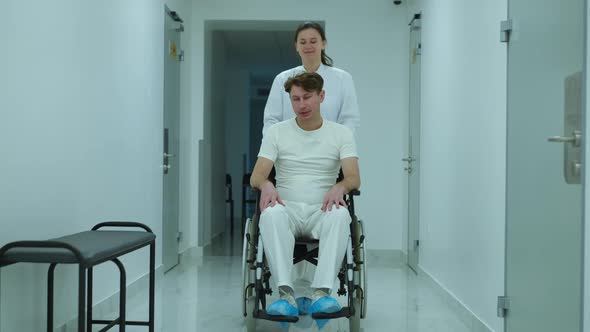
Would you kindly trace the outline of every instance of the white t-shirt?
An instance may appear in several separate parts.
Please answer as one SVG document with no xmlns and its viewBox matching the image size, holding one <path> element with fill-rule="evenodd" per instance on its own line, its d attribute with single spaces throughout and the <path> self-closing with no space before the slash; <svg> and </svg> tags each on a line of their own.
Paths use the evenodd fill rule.
<svg viewBox="0 0 590 332">
<path fill-rule="evenodd" d="M 324 81 L 325 98 L 321 107 L 321 114 L 324 119 L 344 125 L 354 132 L 360 124 L 360 116 L 354 84 L 352 77 L 349 73 L 343 70 L 321 64 L 316 72 L 321 75 Z M 282 72 L 275 77 L 267 101 L 264 112 L 264 118 L 263 137 L 271 125 L 295 117 L 289 95 L 284 89 L 284 84 L 289 78 L 306 71 L 302 65 Z"/>
<path fill-rule="evenodd" d="M 353 134 L 351 130 L 344 126 L 324 119 L 321 127 L 317 130 L 307 131 L 300 128 L 294 118 L 272 125 L 264 136 L 258 157 L 263 157 L 274 162 L 276 173 L 276 186 L 279 196 L 282 200 L 301 202 L 309 204 L 321 204 L 326 194 L 336 182 L 341 165 L 341 159 L 352 157 L 358 157 Z"/>
</svg>

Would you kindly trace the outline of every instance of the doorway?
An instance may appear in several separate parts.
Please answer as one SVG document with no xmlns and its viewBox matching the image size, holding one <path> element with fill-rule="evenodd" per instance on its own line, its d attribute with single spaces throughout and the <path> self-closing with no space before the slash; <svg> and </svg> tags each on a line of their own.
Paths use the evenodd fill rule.
<svg viewBox="0 0 590 332">
<path fill-rule="evenodd" d="M 179 150 L 180 132 L 180 81 L 181 51 L 180 34 L 184 29 L 180 17 L 174 12 L 165 7 L 164 56 L 164 107 L 163 121 L 164 125 L 163 132 L 163 162 L 162 166 L 163 176 L 162 236 L 163 254 L 162 260 L 165 272 L 179 264 L 179 242 L 180 238 L 179 227 L 179 169 L 180 161 Z"/>
<path fill-rule="evenodd" d="M 300 65 L 300 61 L 293 45 L 293 33 L 300 21 L 215 21 L 205 21 L 205 79 L 204 124 L 203 139 L 200 143 L 199 206 L 199 232 L 198 246 L 206 247 L 223 238 L 227 245 L 233 242 L 229 236 L 220 236 L 230 229 L 241 230 L 243 214 L 248 214 L 250 206 L 242 201 L 242 193 L 245 174 L 249 173 L 255 162 L 260 143 L 264 105 L 274 77 L 282 71 Z M 231 178 L 233 198 L 235 205 L 234 220 L 230 220 L 226 205 L 227 193 L 225 184 L 227 178 Z M 240 231 L 234 231 L 233 240 L 241 241 Z M 233 246 L 236 250 L 242 246 Z"/>
<path fill-rule="evenodd" d="M 409 267 L 416 273 L 418 272 L 419 252 L 419 233 L 420 181 L 420 134 L 421 104 L 420 100 L 421 96 L 420 92 L 421 78 L 421 14 L 416 14 L 410 24 L 410 46 L 409 95 L 408 156 L 401 160 L 407 163 L 405 169 L 408 176 L 408 212 L 407 227 L 408 231 L 407 244 L 407 250 L 408 254 L 407 261 Z"/>
</svg>

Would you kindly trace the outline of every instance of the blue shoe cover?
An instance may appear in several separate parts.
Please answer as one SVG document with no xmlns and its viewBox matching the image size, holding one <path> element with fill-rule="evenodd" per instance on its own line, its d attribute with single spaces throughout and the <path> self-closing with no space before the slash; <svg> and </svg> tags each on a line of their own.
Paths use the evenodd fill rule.
<svg viewBox="0 0 590 332">
<path fill-rule="evenodd" d="M 337 312 L 341 310 L 341 306 L 335 299 L 328 296 L 325 296 L 320 298 L 313 303 L 310 308 L 310 313 L 332 313 Z M 319 329 L 322 329 L 329 320 L 327 319 L 317 319 L 316 322 Z"/>
<path fill-rule="evenodd" d="M 268 315 L 275 315 L 294 316 L 298 316 L 298 312 L 297 308 L 296 308 L 286 300 L 284 298 L 273 303 L 268 307 L 267 312 Z"/>
<path fill-rule="evenodd" d="M 306 297 L 298 297 L 296 300 L 297 305 L 298 309 L 299 315 L 306 315 L 310 314 L 310 308 L 312 301 L 310 298 Z"/>
<path fill-rule="evenodd" d="M 294 316 L 298 316 L 298 309 L 294 307 L 291 303 L 284 299 L 282 299 L 273 303 L 268 307 L 267 312 L 268 315 L 275 315 Z M 288 323 L 286 322 L 279 322 L 284 329 Z"/>
</svg>

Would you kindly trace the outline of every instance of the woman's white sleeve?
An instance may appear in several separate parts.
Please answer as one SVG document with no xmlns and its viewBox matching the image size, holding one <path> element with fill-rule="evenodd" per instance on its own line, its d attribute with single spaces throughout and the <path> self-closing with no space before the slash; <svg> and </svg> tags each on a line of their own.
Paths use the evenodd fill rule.
<svg viewBox="0 0 590 332">
<path fill-rule="evenodd" d="M 341 109 L 338 118 L 337 122 L 351 129 L 354 133 L 360 125 L 360 115 L 354 83 L 351 75 L 347 73 L 342 79 L 342 89 L 343 99 Z"/>
<path fill-rule="evenodd" d="M 282 85 L 283 84 L 279 78 L 279 76 L 276 76 L 273 82 L 266 104 L 264 111 L 263 137 L 266 132 L 270 126 L 283 120 L 283 103 L 282 96 L 284 89 Z"/>
</svg>

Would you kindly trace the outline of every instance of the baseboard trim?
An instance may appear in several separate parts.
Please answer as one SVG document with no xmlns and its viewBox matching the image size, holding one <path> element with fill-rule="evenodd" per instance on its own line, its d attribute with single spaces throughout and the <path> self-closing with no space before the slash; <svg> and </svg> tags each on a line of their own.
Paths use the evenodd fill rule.
<svg viewBox="0 0 590 332">
<path fill-rule="evenodd" d="M 470 310 L 451 292 L 429 273 L 422 268 L 422 266 L 418 265 L 418 276 L 422 278 L 441 296 L 451 309 L 468 328 L 473 332 L 493 332 L 495 331 L 482 321 Z"/>
<path fill-rule="evenodd" d="M 405 254 L 401 250 L 389 249 L 371 249 L 366 252 L 367 256 L 366 258 L 369 266 L 380 267 L 398 267 L 406 264 L 407 260 Z"/>
<path fill-rule="evenodd" d="M 93 305 L 93 318 L 98 319 L 104 319 L 114 312 L 118 311 L 119 303 L 119 290 L 105 299 Z M 134 281 L 128 284 L 126 289 L 127 295 L 127 303 L 140 293 L 146 291 L 149 286 L 149 274 L 148 272 Z M 55 328 L 54 331 L 61 332 L 74 332 L 78 330 L 77 327 L 78 322 L 76 317 L 75 317 L 65 323 Z M 156 283 L 162 279 L 164 272 L 163 264 L 155 269 Z"/>
</svg>

